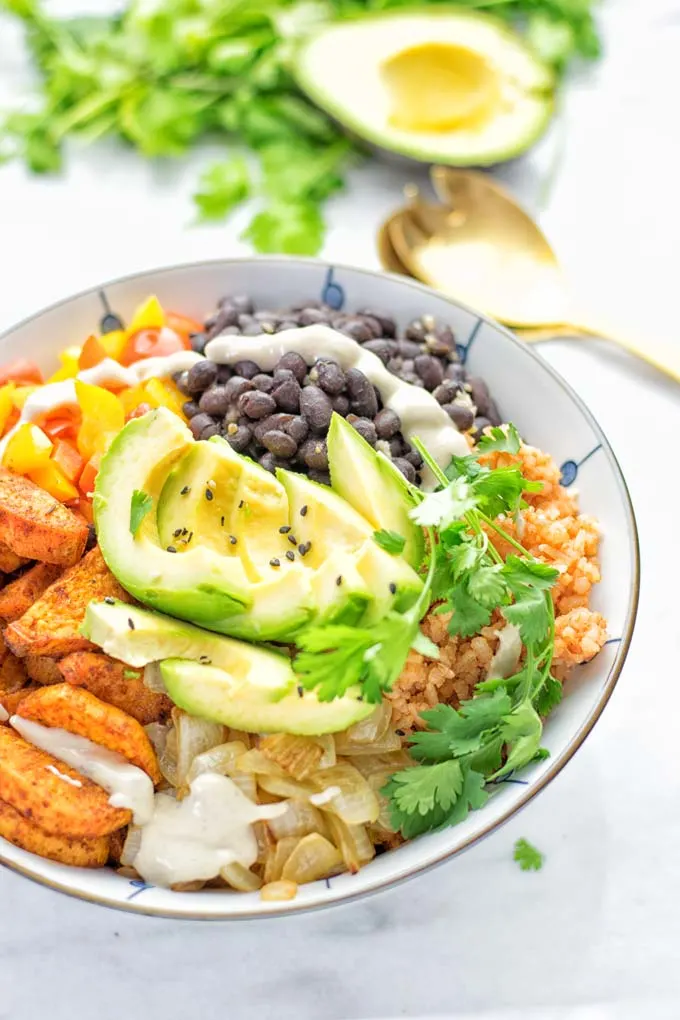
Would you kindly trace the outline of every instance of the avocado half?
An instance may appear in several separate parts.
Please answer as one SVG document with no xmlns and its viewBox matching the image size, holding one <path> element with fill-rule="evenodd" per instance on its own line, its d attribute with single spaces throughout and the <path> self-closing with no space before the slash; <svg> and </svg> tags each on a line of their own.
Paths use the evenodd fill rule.
<svg viewBox="0 0 680 1020">
<path fill-rule="evenodd" d="M 389 11 L 326 24 L 303 40 L 295 52 L 292 69 L 298 84 L 311 100 L 350 131 L 376 147 L 419 161 L 458 166 L 488 166 L 514 158 L 529 148 L 547 128 L 554 109 L 555 80 L 553 73 L 507 24 L 491 16 L 453 8 L 423 11 Z"/>
</svg>

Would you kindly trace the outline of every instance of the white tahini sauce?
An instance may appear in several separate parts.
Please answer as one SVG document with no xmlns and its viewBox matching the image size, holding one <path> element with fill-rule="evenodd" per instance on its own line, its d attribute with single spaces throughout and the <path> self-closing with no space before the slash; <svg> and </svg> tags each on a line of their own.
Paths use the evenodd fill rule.
<svg viewBox="0 0 680 1020">
<path fill-rule="evenodd" d="M 50 764 L 46 766 L 46 770 L 50 772 L 65 782 L 75 787 L 82 788 L 82 782 L 62 772 L 55 766 Z"/>
<path fill-rule="evenodd" d="M 154 808 L 154 788 L 150 777 L 141 769 L 131 764 L 122 756 L 100 746 L 79 735 L 73 734 L 63 729 L 46 727 L 13 714 L 9 723 L 24 739 L 74 768 L 110 793 L 109 803 L 115 807 L 126 808 L 132 811 L 135 824 L 144 825 L 152 817 Z"/>
<path fill-rule="evenodd" d="M 341 794 L 341 789 L 337 786 L 331 786 L 318 793 L 314 794 L 309 797 L 309 802 L 315 806 L 321 806 L 333 800 L 337 796 Z"/>
<path fill-rule="evenodd" d="M 310 366 L 319 355 L 334 357 L 343 369 L 358 368 L 380 390 L 383 404 L 397 413 L 401 420 L 403 434 L 408 438 L 418 435 L 441 467 L 447 466 L 452 455 L 465 456 L 470 452 L 464 437 L 434 397 L 427 391 L 404 382 L 389 372 L 377 356 L 363 348 L 352 339 L 324 325 L 312 325 L 306 327 L 253 337 L 243 337 L 232 335 L 218 336 L 207 345 L 205 351 L 207 358 L 219 364 L 231 364 L 243 359 L 253 360 L 265 371 L 272 370 L 283 354 L 293 351 L 301 355 Z M 433 481 L 425 471 L 422 478 L 426 485 Z"/>
<path fill-rule="evenodd" d="M 91 368 L 82 370 L 75 378 L 93 385 L 115 384 L 132 387 L 153 377 L 162 378 L 190 368 L 197 361 L 202 360 L 202 356 L 192 351 L 179 351 L 167 356 L 144 359 L 128 367 L 124 367 L 109 357 Z M 3 453 L 9 439 L 22 424 L 32 422 L 61 407 L 78 406 L 74 379 L 39 386 L 26 400 L 17 423 L 0 441 L 0 458 Z"/>
<path fill-rule="evenodd" d="M 486 679 L 498 679 L 507 677 L 514 673 L 517 667 L 522 650 L 522 643 L 519 628 L 514 624 L 506 623 L 505 627 L 495 632 L 499 642 L 497 649 L 487 668 Z"/>
<path fill-rule="evenodd" d="M 141 843 L 132 865 L 144 880 L 158 886 L 169 886 L 179 883 L 216 877 L 225 866 L 236 862 L 249 869 L 257 860 L 258 848 L 252 823 L 279 816 L 287 810 L 285 803 L 259 806 L 248 799 L 230 778 L 213 773 L 200 774 L 191 784 L 189 795 L 180 801 L 164 793 L 156 794 L 152 820 L 141 829 Z"/>
</svg>

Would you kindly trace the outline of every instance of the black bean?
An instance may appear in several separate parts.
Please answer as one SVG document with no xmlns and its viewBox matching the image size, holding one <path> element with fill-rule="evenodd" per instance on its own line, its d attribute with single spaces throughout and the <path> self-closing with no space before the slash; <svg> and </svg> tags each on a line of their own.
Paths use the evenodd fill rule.
<svg viewBox="0 0 680 1020">
<path fill-rule="evenodd" d="M 378 403 L 373 385 L 361 371 L 355 368 L 350 368 L 346 374 L 346 383 L 352 411 L 361 417 L 374 418 L 378 410 Z"/>
<path fill-rule="evenodd" d="M 252 438 L 252 434 L 251 429 L 245 426 L 228 426 L 226 430 L 226 438 L 231 446 L 236 452 L 241 453 L 245 451 Z"/>
<path fill-rule="evenodd" d="M 244 393 L 254 389 L 253 382 L 235 374 L 224 386 L 229 402 L 234 402 Z"/>
<path fill-rule="evenodd" d="M 189 373 L 188 370 L 179 373 L 175 378 L 175 383 L 182 393 L 188 396 L 193 395 L 191 389 L 188 388 L 188 379 Z"/>
<path fill-rule="evenodd" d="M 246 336 L 260 336 L 266 330 L 263 330 L 262 326 L 256 319 L 252 319 L 244 325 L 240 327 L 241 335 Z"/>
<path fill-rule="evenodd" d="M 363 417 L 358 417 L 355 415 L 349 415 L 347 419 L 353 427 L 371 446 L 375 446 L 378 437 L 375 424 L 370 419 Z"/>
<path fill-rule="evenodd" d="M 396 342 L 397 354 L 403 358 L 414 360 L 421 352 L 421 345 L 413 341 L 401 339 Z"/>
<path fill-rule="evenodd" d="M 188 401 L 183 404 L 183 412 L 187 418 L 191 418 L 199 413 L 200 409 L 197 403 L 193 401 Z"/>
<path fill-rule="evenodd" d="M 308 438 L 302 445 L 299 450 L 300 456 L 304 463 L 311 469 L 319 471 L 325 471 L 328 467 L 328 456 L 326 440 L 319 438 Z"/>
<path fill-rule="evenodd" d="M 359 316 L 363 322 L 369 329 L 374 339 L 379 339 L 383 337 L 383 330 L 380 321 L 374 316 L 370 314 L 360 313 Z"/>
<path fill-rule="evenodd" d="M 311 469 L 309 472 L 309 478 L 313 481 L 330 487 L 331 483 L 330 475 L 326 472 Z"/>
<path fill-rule="evenodd" d="M 312 307 L 305 307 L 297 314 L 297 320 L 300 326 L 306 326 L 316 324 L 328 324 L 330 321 L 330 316 L 328 311 L 324 309 Z"/>
<path fill-rule="evenodd" d="M 201 432 L 199 438 L 201 440 L 206 440 L 210 438 L 215 435 L 220 435 L 220 427 L 216 423 L 212 423 L 204 428 Z"/>
<path fill-rule="evenodd" d="M 457 362 L 453 362 L 448 365 L 445 370 L 445 377 L 454 381 L 462 383 L 466 380 L 467 374 L 463 365 Z"/>
<path fill-rule="evenodd" d="M 257 390 L 253 390 L 242 394 L 239 398 L 238 403 L 238 408 L 247 418 L 258 420 L 270 415 L 276 411 L 276 403 L 273 397 L 269 394 Z"/>
<path fill-rule="evenodd" d="M 257 375 L 253 376 L 251 380 L 256 389 L 265 393 L 270 393 L 275 385 L 273 377 L 263 373 L 258 373 Z"/>
<path fill-rule="evenodd" d="M 321 301 L 313 299 L 293 305 L 290 310 L 296 313 L 300 312 L 307 308 L 322 309 L 329 310 L 328 306 Z"/>
<path fill-rule="evenodd" d="M 243 416 L 239 412 L 236 404 L 231 404 L 226 414 L 223 423 L 225 427 L 231 424 L 237 424 L 241 423 L 240 420 Z"/>
<path fill-rule="evenodd" d="M 384 364 L 387 364 L 392 354 L 392 344 L 389 340 L 374 339 L 365 343 L 364 348 L 374 354 L 381 359 Z"/>
<path fill-rule="evenodd" d="M 261 372 L 260 367 L 252 360 L 245 359 L 237 362 L 233 365 L 234 374 L 250 380 Z"/>
<path fill-rule="evenodd" d="M 442 405 L 444 409 L 460 431 L 467 431 L 472 426 L 474 419 L 474 413 L 472 408 L 468 405 L 453 402 Z"/>
<path fill-rule="evenodd" d="M 418 318 L 411 321 L 405 330 L 405 337 L 410 340 L 420 343 L 424 342 L 428 331 L 422 319 Z"/>
<path fill-rule="evenodd" d="M 195 439 L 198 439 L 203 429 L 214 424 L 213 418 L 208 413 L 199 413 L 190 419 L 189 426 Z"/>
<path fill-rule="evenodd" d="M 216 381 L 218 372 L 218 366 L 213 362 L 206 360 L 202 360 L 195 363 L 188 372 L 186 382 L 186 388 L 182 391 L 189 395 L 193 395 L 201 393 L 206 390 Z"/>
<path fill-rule="evenodd" d="M 205 322 L 206 336 L 209 341 L 227 329 L 238 324 L 238 314 L 231 308 L 225 306 L 219 310 Z"/>
<path fill-rule="evenodd" d="M 302 443 L 307 437 L 309 430 L 309 426 L 306 420 L 300 416 L 294 416 L 291 421 L 283 426 L 283 430 L 298 444 Z"/>
<path fill-rule="evenodd" d="M 262 324 L 270 324 L 273 330 L 280 318 L 280 314 L 270 309 L 262 309 L 264 310 L 254 312 L 253 318 Z"/>
<path fill-rule="evenodd" d="M 401 357 L 391 357 L 388 361 L 386 366 L 390 372 L 396 375 L 399 375 L 402 369 L 403 361 Z"/>
<path fill-rule="evenodd" d="M 218 417 L 224 416 L 229 409 L 230 403 L 229 395 L 227 392 L 227 386 L 214 385 L 203 393 L 199 401 L 199 407 L 201 411 Z"/>
<path fill-rule="evenodd" d="M 305 360 L 298 352 L 290 351 L 284 354 L 279 360 L 275 366 L 275 372 L 286 370 L 292 372 L 297 381 L 302 383 L 307 373 L 307 365 Z"/>
<path fill-rule="evenodd" d="M 231 308 L 235 314 L 252 314 L 254 310 L 254 304 L 252 299 L 246 295 L 236 295 L 234 296 L 228 296 L 224 298 L 219 302 L 220 308 Z"/>
<path fill-rule="evenodd" d="M 489 407 L 490 395 L 488 387 L 484 380 L 478 377 L 469 377 L 467 381 L 470 389 L 472 400 L 476 407 L 479 415 L 487 418 Z"/>
<path fill-rule="evenodd" d="M 394 411 L 388 408 L 384 408 L 375 416 L 374 423 L 377 435 L 381 439 L 391 439 L 401 428 L 401 419 Z"/>
<path fill-rule="evenodd" d="M 396 334 L 396 324 L 394 319 L 388 314 L 382 311 L 377 311 L 371 308 L 367 308 L 361 310 L 358 314 L 365 316 L 369 316 L 377 321 L 381 327 L 383 337 L 394 337 Z"/>
<path fill-rule="evenodd" d="M 279 321 L 276 327 L 276 333 L 292 329 L 298 328 L 298 323 L 292 319 L 288 318 Z"/>
<path fill-rule="evenodd" d="M 261 439 L 262 444 L 269 451 L 281 459 L 287 459 L 293 456 L 297 451 L 297 445 L 294 439 L 282 431 L 278 430 L 273 430 L 265 432 Z"/>
<path fill-rule="evenodd" d="M 199 332 L 190 334 L 190 341 L 192 350 L 196 353 L 203 354 L 208 340 L 208 338 L 205 332 Z"/>
<path fill-rule="evenodd" d="M 353 317 L 351 317 L 345 313 L 339 312 L 331 315 L 331 327 L 341 332 L 343 326 Z"/>
<path fill-rule="evenodd" d="M 332 404 L 333 410 L 340 414 L 342 417 L 346 416 L 349 410 L 349 398 L 343 394 L 338 394 L 332 398 Z"/>
<path fill-rule="evenodd" d="M 433 395 L 438 402 L 443 405 L 452 402 L 454 398 L 459 391 L 459 387 L 452 379 L 445 379 L 440 385 L 435 388 Z"/>
<path fill-rule="evenodd" d="M 432 391 L 443 381 L 444 375 L 444 370 L 440 361 L 434 356 L 425 354 L 421 355 L 414 359 L 414 367 L 416 372 L 422 380 L 428 390 Z"/>
<path fill-rule="evenodd" d="M 279 429 L 283 431 L 287 431 L 287 427 L 293 420 L 294 416 L 290 414 L 275 413 L 260 421 L 254 426 L 253 432 L 256 440 L 261 443 L 261 438 L 264 433 L 273 429 Z"/>
<path fill-rule="evenodd" d="M 485 429 L 489 427 L 491 423 L 487 417 L 483 416 L 479 416 L 474 419 L 474 437 L 477 441 L 481 437 Z"/>
<path fill-rule="evenodd" d="M 340 393 L 345 387 L 345 375 L 338 363 L 330 359 L 318 360 L 315 366 L 317 374 L 318 386 L 328 394 L 334 396 Z"/>
<path fill-rule="evenodd" d="M 402 457 L 398 457 L 393 460 L 393 464 L 396 466 L 409 482 L 415 483 L 416 479 L 416 469 L 409 461 Z"/>
<path fill-rule="evenodd" d="M 421 469 L 423 462 L 421 455 L 415 450 L 411 450 L 403 454 L 403 459 L 406 460 L 413 465 L 416 470 Z"/>
<path fill-rule="evenodd" d="M 360 343 L 374 339 L 373 333 L 363 320 L 357 317 L 350 317 L 339 329 L 339 331 Z"/>
<path fill-rule="evenodd" d="M 220 365 L 218 368 L 217 382 L 221 384 L 226 383 L 234 374 L 232 367 L 229 365 Z"/>
<path fill-rule="evenodd" d="M 277 464 L 275 456 L 270 451 L 259 457 L 259 464 L 266 470 L 274 474 Z"/>
<path fill-rule="evenodd" d="M 292 377 L 279 382 L 275 381 L 275 387 L 272 392 L 272 396 L 277 406 L 283 411 L 290 413 L 294 413 L 298 412 L 300 408 L 301 390 L 300 385 L 296 378 Z"/>
<path fill-rule="evenodd" d="M 302 390 L 300 398 L 300 412 L 307 420 L 313 430 L 325 432 L 328 428 L 333 410 L 330 398 L 322 389 L 314 385 L 309 385 Z"/>
<path fill-rule="evenodd" d="M 388 441 L 391 458 L 399 457 L 404 453 L 405 447 L 402 435 L 396 435 Z"/>
<path fill-rule="evenodd" d="M 425 342 L 428 352 L 436 355 L 446 356 L 455 346 L 455 337 L 450 327 L 445 324 L 440 326 L 436 326 L 434 330 L 426 335 Z"/>
</svg>

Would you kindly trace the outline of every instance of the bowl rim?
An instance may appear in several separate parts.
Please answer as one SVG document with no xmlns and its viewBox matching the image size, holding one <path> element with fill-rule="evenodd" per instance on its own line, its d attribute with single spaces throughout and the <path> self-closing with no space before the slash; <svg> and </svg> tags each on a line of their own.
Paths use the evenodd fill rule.
<svg viewBox="0 0 680 1020">
<path fill-rule="evenodd" d="M 319 903 L 295 905 L 295 900 L 281 902 L 276 909 L 255 910 L 234 914 L 227 911 L 207 915 L 203 912 L 144 907 L 142 903 L 87 893 L 63 882 L 42 876 L 35 871 L 5 857 L 0 843 L 0 865 L 41 885 L 79 900 L 139 915 L 190 921 L 240 921 L 275 918 L 318 911 L 349 903 L 389 890 L 431 870 L 461 854 L 506 824 L 555 779 L 571 760 L 595 727 L 612 695 L 627 659 L 638 612 L 640 589 L 640 545 L 635 513 L 629 489 L 617 458 L 606 435 L 587 405 L 560 373 L 508 329 L 489 316 L 450 296 L 415 280 L 397 274 L 314 257 L 287 255 L 245 255 L 168 264 L 123 275 L 85 288 L 45 306 L 1 332 L 0 341 L 58 308 L 118 285 L 170 272 L 253 263 L 273 266 L 298 264 L 378 278 L 385 278 L 424 295 L 445 300 L 500 332 L 524 356 L 536 361 L 568 395 L 592 428 L 612 469 L 621 495 L 626 518 L 632 565 L 632 584 L 618 653 L 597 702 L 581 724 L 573 738 L 535 784 L 530 785 L 513 805 L 460 845 L 390 878 L 371 880 L 361 890 L 339 894 Z"/>
</svg>

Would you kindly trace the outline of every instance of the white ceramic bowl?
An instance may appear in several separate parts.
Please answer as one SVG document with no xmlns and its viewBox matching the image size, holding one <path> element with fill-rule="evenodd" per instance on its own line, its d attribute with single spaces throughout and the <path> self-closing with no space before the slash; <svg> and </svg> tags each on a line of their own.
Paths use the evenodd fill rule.
<svg viewBox="0 0 680 1020">
<path fill-rule="evenodd" d="M 545 727 L 544 743 L 551 757 L 501 785 L 485 807 L 456 827 L 418 839 L 391 853 L 382 855 L 354 876 L 347 874 L 301 887 L 295 900 L 280 903 L 262 902 L 258 895 L 218 892 L 176 893 L 127 879 L 107 870 L 72 869 L 29 854 L 0 839 L 0 863 L 50 887 L 96 903 L 142 913 L 183 918 L 238 918 L 290 913 L 346 901 L 410 878 L 466 849 L 507 820 L 550 782 L 582 744 L 606 705 L 624 663 L 634 623 L 638 598 L 638 544 L 633 510 L 622 474 L 607 440 L 586 407 L 563 380 L 530 349 L 493 322 L 446 297 L 406 279 L 311 260 L 274 257 L 216 261 L 157 270 L 128 277 L 67 299 L 33 316 L 0 337 L 0 363 L 19 354 L 37 359 L 46 370 L 55 369 L 57 352 L 94 332 L 107 305 L 125 318 L 148 293 L 156 293 L 164 306 L 202 319 L 213 310 L 218 299 L 226 294 L 249 293 L 263 307 L 284 306 L 317 298 L 336 308 L 355 310 L 369 306 L 389 310 L 401 326 L 425 312 L 453 325 L 463 359 L 473 374 L 485 377 L 505 419 L 515 423 L 526 440 L 552 454 L 562 467 L 564 484 L 578 484 L 583 509 L 601 520 L 603 536 L 601 555 L 603 581 L 596 589 L 593 604 L 608 620 L 610 640 L 593 662 L 575 672 L 564 699 Z"/>
</svg>

